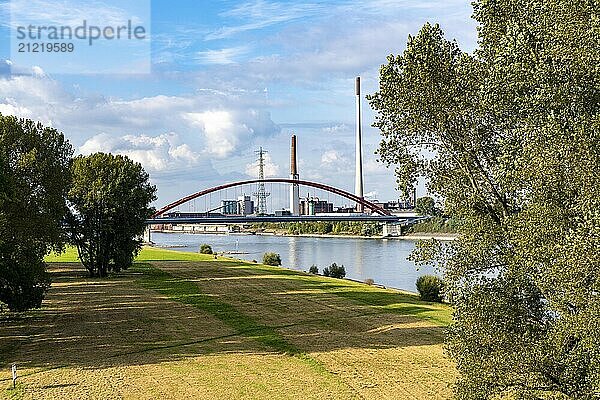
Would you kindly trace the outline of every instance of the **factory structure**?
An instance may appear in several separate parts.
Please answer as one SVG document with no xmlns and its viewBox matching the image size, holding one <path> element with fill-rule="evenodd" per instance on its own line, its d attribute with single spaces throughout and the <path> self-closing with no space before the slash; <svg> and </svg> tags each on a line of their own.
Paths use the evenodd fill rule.
<svg viewBox="0 0 600 400">
<path fill-rule="evenodd" d="M 218 207 L 204 212 L 190 212 L 174 211 L 165 214 L 166 217 L 177 218 L 187 217 L 192 218 L 227 216 L 273 215 L 278 216 L 312 216 L 338 213 L 370 213 L 374 210 L 365 209 L 361 204 L 348 205 L 336 208 L 333 203 L 309 193 L 304 197 L 300 197 L 300 189 L 298 184 L 289 183 L 289 207 L 267 213 L 266 200 L 271 194 L 267 192 L 264 183 L 258 183 L 256 192 L 251 195 L 243 194 L 234 199 L 223 199 Z M 361 98 L 361 85 L 360 76 L 355 79 L 356 110 L 355 155 L 355 178 L 354 195 L 364 200 L 363 158 L 362 149 L 362 121 Z M 414 192 L 405 200 L 382 202 L 370 200 L 376 205 L 392 213 L 403 213 L 414 208 L 416 201 L 416 192 Z M 298 146 L 298 140 L 296 135 L 292 135 L 290 150 L 290 180 L 300 180 L 297 152 Z M 188 227 L 182 226 L 172 226 L 173 230 L 216 232 L 223 227 L 219 226 L 215 229 L 200 226 Z M 259 179 L 264 179 L 264 155 L 266 151 L 261 148 L 258 152 Z M 256 202 L 251 198 L 255 198 Z"/>
</svg>

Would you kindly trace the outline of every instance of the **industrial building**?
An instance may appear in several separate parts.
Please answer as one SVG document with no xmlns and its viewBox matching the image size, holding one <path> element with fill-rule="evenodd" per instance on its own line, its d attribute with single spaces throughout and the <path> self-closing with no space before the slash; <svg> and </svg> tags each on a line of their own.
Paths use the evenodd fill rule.
<svg viewBox="0 0 600 400">
<path fill-rule="evenodd" d="M 221 203 L 221 211 L 223 215 L 239 215 L 238 208 L 238 201 L 236 200 L 222 200 Z"/>
<path fill-rule="evenodd" d="M 243 215 L 250 215 L 254 214 L 254 201 L 252 201 L 250 196 L 243 195 L 245 196 L 239 196 L 238 199 L 237 203 L 238 209 L 238 214 Z"/>
<path fill-rule="evenodd" d="M 334 210 L 334 204 L 320 199 L 316 197 L 308 197 L 300 199 L 300 215 L 313 215 L 325 213 L 332 213 Z"/>
</svg>

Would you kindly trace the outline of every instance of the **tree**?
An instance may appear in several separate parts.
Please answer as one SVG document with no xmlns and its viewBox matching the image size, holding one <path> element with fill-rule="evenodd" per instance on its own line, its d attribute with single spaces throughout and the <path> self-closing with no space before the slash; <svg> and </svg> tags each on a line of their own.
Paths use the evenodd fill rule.
<svg viewBox="0 0 600 400">
<path fill-rule="evenodd" d="M 145 220 L 149 218 L 153 211 L 149 204 L 156 199 L 156 188 L 149 183 L 149 177 L 140 164 L 132 161 L 125 156 L 97 153 L 89 156 L 80 156 L 75 159 L 73 165 L 73 185 L 68 197 L 72 210 L 69 219 L 69 230 L 72 243 L 77 246 L 80 259 L 92 276 L 104 277 L 112 270 L 117 272 L 130 266 L 141 246 L 141 236 L 145 228 Z"/>
<path fill-rule="evenodd" d="M 70 181 L 70 164 L 73 150 L 62 134 L 55 130 L 29 120 L 0 115 L 0 301 L 5 302 L 12 311 L 22 311 L 40 306 L 44 296 L 50 285 L 50 281 L 42 258 L 52 250 L 61 251 L 65 240 L 61 224 L 67 210 L 65 201 Z"/>
<path fill-rule="evenodd" d="M 346 273 L 344 265 L 339 266 L 335 263 L 332 263 L 329 267 L 325 267 L 323 270 L 323 275 L 327 277 L 342 279 L 346 276 Z"/>
<path fill-rule="evenodd" d="M 418 278 L 416 282 L 416 286 L 419 293 L 421 299 L 427 301 L 436 302 L 440 302 L 443 300 L 442 291 L 442 281 L 439 277 L 432 275 L 423 275 Z"/>
<path fill-rule="evenodd" d="M 437 214 L 437 211 L 435 207 L 435 201 L 432 197 L 424 196 L 426 197 L 421 197 L 416 200 L 415 212 L 420 215 L 427 216 L 433 216 Z"/>
<path fill-rule="evenodd" d="M 282 262 L 281 263 L 281 258 L 279 254 L 270 252 L 263 254 L 263 264 L 267 265 L 276 266 L 280 266 Z"/>
<path fill-rule="evenodd" d="M 202 244 L 200 247 L 199 252 L 202 254 L 213 254 L 213 251 L 211 246 L 207 244 Z"/>
<path fill-rule="evenodd" d="M 470 55 L 461 51 L 455 42 L 446 41 L 439 26 L 425 25 L 416 37 L 410 37 L 404 54 L 388 57 L 388 64 L 381 67 L 380 90 L 369 99 L 378 114 L 376 124 L 383 136 L 379 152 L 383 161 L 395 165 L 400 189 L 413 188 L 418 176 L 427 176 L 430 192 L 444 200 L 446 212 L 459 218 L 460 238 L 447 246 L 434 241 L 421 243 L 413 256 L 418 262 L 438 264 L 444 272 L 445 293 L 454 306 L 454 320 L 446 346 L 460 373 L 455 392 L 462 399 L 499 398 L 595 398 L 600 390 L 600 251 L 600 89 L 599 7 L 595 1 L 547 1 L 475 1 L 475 18 L 479 21 L 480 48 Z"/>
</svg>

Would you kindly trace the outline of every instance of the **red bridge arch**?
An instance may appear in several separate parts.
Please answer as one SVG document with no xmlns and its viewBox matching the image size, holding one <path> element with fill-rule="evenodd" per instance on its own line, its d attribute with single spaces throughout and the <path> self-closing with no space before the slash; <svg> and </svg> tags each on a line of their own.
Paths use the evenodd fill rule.
<svg viewBox="0 0 600 400">
<path fill-rule="evenodd" d="M 258 179 L 243 181 L 229 183 L 212 188 L 206 189 L 196 193 L 187 196 L 163 207 L 153 214 L 152 218 L 156 218 L 168 211 L 182 204 L 202 196 L 218 191 L 233 187 L 258 183 L 286 183 L 295 184 L 317 188 L 342 196 L 372 210 L 380 215 L 387 216 L 392 214 L 375 204 L 346 191 L 324 184 L 302 180 L 295 180 L 283 178 L 268 178 L 266 179 Z"/>
</svg>

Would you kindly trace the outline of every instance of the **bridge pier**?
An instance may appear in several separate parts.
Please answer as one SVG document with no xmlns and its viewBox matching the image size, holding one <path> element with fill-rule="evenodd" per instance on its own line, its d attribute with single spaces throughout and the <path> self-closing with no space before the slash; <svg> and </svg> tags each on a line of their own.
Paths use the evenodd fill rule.
<svg viewBox="0 0 600 400">
<path fill-rule="evenodd" d="M 402 234 L 402 224 L 398 223 L 388 222 L 384 222 L 383 225 L 383 236 L 386 237 L 401 236 Z"/>
<path fill-rule="evenodd" d="M 152 243 L 151 238 L 151 227 L 150 225 L 146 225 L 143 236 L 143 242 L 145 243 L 150 244 Z"/>
</svg>

